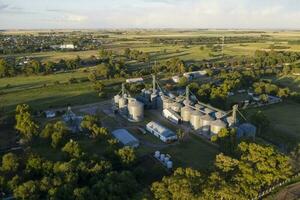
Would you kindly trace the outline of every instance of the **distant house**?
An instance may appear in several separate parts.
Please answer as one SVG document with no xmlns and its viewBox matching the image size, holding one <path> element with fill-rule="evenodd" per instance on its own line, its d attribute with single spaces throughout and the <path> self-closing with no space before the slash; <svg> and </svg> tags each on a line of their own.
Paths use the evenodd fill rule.
<svg viewBox="0 0 300 200">
<path fill-rule="evenodd" d="M 151 121 L 146 126 L 146 130 L 148 131 L 157 137 L 162 141 L 167 143 L 170 142 L 177 140 L 177 135 L 172 131 L 159 124 L 155 122 Z"/>
<path fill-rule="evenodd" d="M 207 74 L 206 70 L 200 70 L 202 71 L 187 72 L 182 75 L 190 80 L 197 78 L 203 77 L 203 76 L 207 75 Z"/>
<path fill-rule="evenodd" d="M 178 76 L 173 76 L 172 79 L 174 83 L 178 83 L 180 79 L 180 77 Z"/>
<path fill-rule="evenodd" d="M 56 49 L 63 49 L 61 50 L 66 49 L 76 49 L 77 47 L 73 44 L 64 44 L 60 45 L 52 45 L 51 48 Z"/>
<path fill-rule="evenodd" d="M 139 140 L 136 138 L 125 129 L 118 129 L 114 131 L 113 130 L 112 134 L 115 138 L 125 146 L 129 146 L 135 148 L 139 146 Z"/>
<path fill-rule="evenodd" d="M 140 83 L 144 81 L 143 78 L 139 77 L 141 78 L 138 78 L 126 79 L 126 83 Z"/>
<path fill-rule="evenodd" d="M 57 114 L 53 111 L 45 111 L 45 114 L 46 118 L 54 118 L 56 115 Z"/>
</svg>

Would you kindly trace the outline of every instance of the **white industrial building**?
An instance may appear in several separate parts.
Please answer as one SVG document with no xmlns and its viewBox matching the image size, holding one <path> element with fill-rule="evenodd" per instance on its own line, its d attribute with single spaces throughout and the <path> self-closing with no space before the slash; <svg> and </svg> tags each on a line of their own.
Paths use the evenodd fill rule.
<svg viewBox="0 0 300 200">
<path fill-rule="evenodd" d="M 168 109 L 164 109 L 162 113 L 163 116 L 172 122 L 176 124 L 179 124 L 181 120 L 181 118 L 179 114 L 178 114 L 174 111 L 169 108 Z"/>
<path fill-rule="evenodd" d="M 135 148 L 139 146 L 139 140 L 136 138 L 125 129 L 118 129 L 114 131 L 113 130 L 112 134 L 115 138 L 125 146 L 135 147 L 133 148 Z"/>
<path fill-rule="evenodd" d="M 153 134 L 154 135 L 164 142 L 171 142 L 175 140 L 177 140 L 177 135 L 172 131 L 155 122 L 151 121 L 146 126 L 146 130 Z"/>
<path fill-rule="evenodd" d="M 140 83 L 144 81 L 143 78 L 139 77 L 141 78 L 136 78 L 126 79 L 126 83 Z"/>
<path fill-rule="evenodd" d="M 183 76 L 191 80 L 192 79 L 202 77 L 206 75 L 207 74 L 206 70 L 200 70 L 202 71 L 187 72 L 183 74 Z"/>
</svg>

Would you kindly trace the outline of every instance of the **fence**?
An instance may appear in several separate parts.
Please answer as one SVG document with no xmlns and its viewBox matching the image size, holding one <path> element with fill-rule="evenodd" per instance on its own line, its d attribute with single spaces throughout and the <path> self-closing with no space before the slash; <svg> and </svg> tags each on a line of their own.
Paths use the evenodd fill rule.
<svg viewBox="0 0 300 200">
<path fill-rule="evenodd" d="M 295 174 L 291 177 L 273 186 L 268 189 L 267 189 L 259 194 L 256 198 L 252 198 L 251 200 L 256 200 L 260 199 L 265 196 L 269 194 L 275 190 L 276 189 L 282 186 L 291 182 L 295 179 L 299 177 L 300 177 L 300 170 L 299 172 Z"/>
</svg>

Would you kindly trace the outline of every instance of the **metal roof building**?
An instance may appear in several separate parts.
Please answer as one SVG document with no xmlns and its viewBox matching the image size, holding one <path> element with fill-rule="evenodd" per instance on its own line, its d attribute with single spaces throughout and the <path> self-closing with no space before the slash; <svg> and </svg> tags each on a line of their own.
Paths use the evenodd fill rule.
<svg viewBox="0 0 300 200">
<path fill-rule="evenodd" d="M 146 126 L 146 130 L 153 134 L 157 137 L 164 142 L 170 142 L 176 140 L 177 140 L 177 135 L 172 131 L 159 124 L 155 122 L 151 121 Z"/>
<path fill-rule="evenodd" d="M 114 130 L 112 133 L 115 138 L 125 146 L 135 147 L 133 148 L 135 148 L 139 146 L 139 140 L 136 138 L 125 129 L 116 129 L 118 130 Z"/>
</svg>

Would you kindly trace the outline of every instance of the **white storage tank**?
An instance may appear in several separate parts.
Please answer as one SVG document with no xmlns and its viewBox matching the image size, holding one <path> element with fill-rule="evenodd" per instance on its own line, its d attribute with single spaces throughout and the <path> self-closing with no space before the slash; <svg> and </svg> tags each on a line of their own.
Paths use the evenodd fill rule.
<svg viewBox="0 0 300 200">
<path fill-rule="evenodd" d="M 160 152 L 158 151 L 156 151 L 154 155 L 155 158 L 159 159 L 160 157 Z"/>
<path fill-rule="evenodd" d="M 165 154 L 161 154 L 160 156 L 160 160 L 163 162 L 164 162 L 165 156 Z"/>
<path fill-rule="evenodd" d="M 166 156 L 164 160 L 165 163 L 167 164 L 167 163 L 170 159 L 170 158 Z"/>
<path fill-rule="evenodd" d="M 219 111 L 220 112 L 216 112 L 215 115 L 215 116 L 217 119 L 221 119 L 224 115 L 224 113 Z"/>
<path fill-rule="evenodd" d="M 123 97 L 122 97 L 120 98 L 119 99 L 119 108 L 121 109 L 127 106 L 127 99 Z"/>
<path fill-rule="evenodd" d="M 122 97 L 119 95 L 115 95 L 114 98 L 114 102 L 117 106 L 119 103 L 119 99 Z"/>
<path fill-rule="evenodd" d="M 205 107 L 199 104 L 195 104 L 195 109 L 200 110 L 204 108 Z"/>
<path fill-rule="evenodd" d="M 172 169 L 173 167 L 173 162 L 172 161 L 168 161 L 167 163 L 167 167 L 168 169 Z"/>
<path fill-rule="evenodd" d="M 223 121 L 219 119 L 216 120 L 211 123 L 211 133 L 213 134 L 217 134 L 219 133 L 221 129 L 226 128 L 227 124 Z"/>
<path fill-rule="evenodd" d="M 201 120 L 202 131 L 206 133 L 209 133 L 210 131 L 210 126 L 212 121 L 214 121 L 214 119 L 209 115 L 208 114 L 201 116 L 201 117 L 200 121 Z"/>
<path fill-rule="evenodd" d="M 128 105 L 128 107 L 129 117 L 134 121 L 139 122 L 143 120 L 144 116 L 144 104 L 136 100 L 131 100 Z"/>
<path fill-rule="evenodd" d="M 189 122 L 190 120 L 190 115 L 192 111 L 192 109 L 190 107 L 186 106 L 182 108 L 181 109 L 181 117 L 183 122 Z"/>
<path fill-rule="evenodd" d="M 194 130 L 199 130 L 197 129 L 201 128 L 201 116 L 203 116 L 202 112 L 201 114 L 200 111 L 194 110 L 196 111 L 192 111 L 190 117 L 190 123 L 191 125 Z"/>
<path fill-rule="evenodd" d="M 183 101 L 183 104 L 187 106 L 191 105 L 193 103 L 189 100 L 187 99 Z"/>
<path fill-rule="evenodd" d="M 214 112 L 212 109 L 208 108 L 204 108 L 204 112 L 207 114 L 210 114 Z"/>
<path fill-rule="evenodd" d="M 173 103 L 172 100 L 166 98 L 166 99 L 163 100 L 163 109 L 167 109 L 171 108 Z"/>
<path fill-rule="evenodd" d="M 180 103 L 176 102 L 174 104 L 173 102 L 171 109 L 174 111 L 179 113 L 181 111 L 182 105 Z"/>
</svg>

